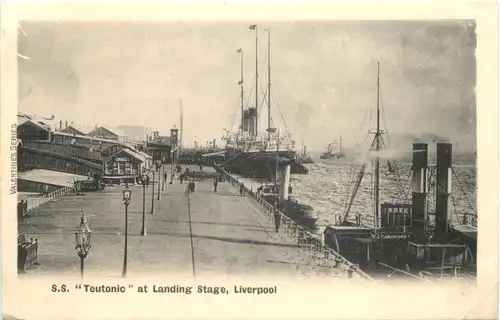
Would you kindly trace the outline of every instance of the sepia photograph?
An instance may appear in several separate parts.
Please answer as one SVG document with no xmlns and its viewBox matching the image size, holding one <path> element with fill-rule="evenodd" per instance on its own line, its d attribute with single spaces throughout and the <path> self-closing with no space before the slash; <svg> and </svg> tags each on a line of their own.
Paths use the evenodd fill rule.
<svg viewBox="0 0 500 320">
<path fill-rule="evenodd" d="M 478 280 L 478 230 L 479 222 L 478 169 L 478 40 L 476 19 L 354 20 L 331 19 L 147 20 L 26 19 L 17 21 L 17 123 L 10 126 L 10 194 L 17 197 L 17 278 L 28 285 L 47 278 L 54 283 L 45 290 L 55 295 L 76 290 L 88 294 L 119 294 L 132 289 L 140 293 L 192 295 L 282 296 L 286 293 L 278 280 L 331 283 L 371 288 L 404 284 L 435 288 L 450 286 L 476 288 Z M 233 281 L 230 286 L 200 281 L 207 278 Z M 134 280 L 150 277 L 156 281 L 143 288 Z M 252 283 L 245 279 L 267 279 Z"/>
<path fill-rule="evenodd" d="M 476 278 L 477 218 L 476 202 L 475 21 L 394 21 L 215 23 L 21 22 L 18 39 L 19 63 L 18 157 L 19 271 L 27 276 L 84 272 L 113 276 L 172 270 L 204 274 L 263 274 L 284 273 L 291 276 L 361 278 L 372 281 L 407 278 L 423 281 L 461 280 L 470 281 Z"/>
</svg>

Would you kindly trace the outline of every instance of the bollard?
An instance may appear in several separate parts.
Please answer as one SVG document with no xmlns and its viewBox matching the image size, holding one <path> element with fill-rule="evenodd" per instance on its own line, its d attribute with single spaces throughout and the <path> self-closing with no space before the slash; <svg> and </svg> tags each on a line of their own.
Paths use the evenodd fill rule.
<svg viewBox="0 0 500 320">
<path fill-rule="evenodd" d="M 350 267 L 348 270 L 347 268 L 347 274 L 349 279 L 352 279 L 353 277 L 353 271 Z"/>
</svg>

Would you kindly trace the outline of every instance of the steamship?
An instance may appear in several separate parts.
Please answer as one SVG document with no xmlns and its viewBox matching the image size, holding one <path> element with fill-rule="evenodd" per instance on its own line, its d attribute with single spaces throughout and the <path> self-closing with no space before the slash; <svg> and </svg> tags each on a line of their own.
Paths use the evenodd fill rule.
<svg viewBox="0 0 500 320">
<path fill-rule="evenodd" d="M 276 176 L 277 168 L 278 164 L 287 163 L 291 164 L 291 174 L 307 174 L 308 170 L 303 164 L 295 149 L 295 143 L 288 132 L 280 133 L 280 129 L 271 127 L 271 78 L 270 55 L 270 29 L 265 29 L 268 33 L 268 82 L 267 91 L 264 96 L 267 106 L 267 116 L 268 124 L 267 129 L 263 132 L 259 132 L 258 124 L 259 114 L 259 108 L 258 55 L 258 29 L 256 25 L 252 25 L 250 29 L 255 31 L 256 39 L 256 62 L 254 94 L 255 96 L 255 105 L 251 107 L 245 107 L 244 102 L 243 57 L 243 49 L 236 50 L 240 54 L 241 64 L 241 77 L 238 83 L 240 87 L 241 119 L 239 130 L 235 132 L 226 131 L 222 139 L 226 142 L 222 166 L 227 170 L 233 173 L 239 174 L 249 178 L 266 179 Z M 208 154 L 203 157 L 208 158 L 215 156 L 215 154 Z"/>
<path fill-rule="evenodd" d="M 352 207 L 363 178 L 367 173 L 367 165 L 363 164 L 360 169 L 348 204 L 344 213 L 336 215 L 335 223 L 325 228 L 324 235 L 325 245 L 336 251 L 376 279 L 401 278 L 411 278 L 427 281 L 450 279 L 469 279 L 474 281 L 476 276 L 477 215 L 471 206 L 472 213 L 464 215 L 463 221 L 452 223 L 449 200 L 451 192 L 452 164 L 452 145 L 448 143 L 437 143 L 437 159 L 435 168 L 428 165 L 428 145 L 424 143 L 414 143 L 412 153 L 412 191 L 411 200 L 399 199 L 394 203 L 380 203 L 380 178 L 381 164 L 379 151 L 384 144 L 380 127 L 380 99 L 377 103 L 377 126 L 369 152 L 374 154 L 373 194 L 374 204 L 373 212 L 358 213 L 354 218 L 350 215 Z M 435 186 L 435 213 L 430 212 L 428 202 L 430 186 Z M 398 171 L 396 161 L 388 161 L 389 172 L 396 175 L 396 181 L 401 182 L 397 177 Z M 379 98 L 380 82 L 377 72 L 377 95 Z M 468 216 L 472 217 L 472 223 L 467 222 Z M 433 171 L 435 179 L 433 183 Z"/>
<path fill-rule="evenodd" d="M 342 151 L 342 137 L 340 137 L 339 142 L 339 148 L 338 152 L 334 152 L 333 147 L 334 144 L 337 144 L 337 141 L 331 143 L 327 146 L 327 150 L 322 154 L 321 153 L 320 159 L 339 159 L 344 157 L 345 156 L 343 152 Z"/>
</svg>

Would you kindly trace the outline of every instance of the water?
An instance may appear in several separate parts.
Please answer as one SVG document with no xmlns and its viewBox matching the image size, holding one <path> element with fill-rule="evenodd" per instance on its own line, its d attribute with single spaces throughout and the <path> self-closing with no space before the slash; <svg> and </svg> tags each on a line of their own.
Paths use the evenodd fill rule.
<svg viewBox="0 0 500 320">
<path fill-rule="evenodd" d="M 293 192 L 299 202 L 310 205 L 315 209 L 319 218 L 317 224 L 320 227 L 333 223 L 336 215 L 344 216 L 361 165 L 352 162 L 347 159 L 338 159 L 334 160 L 315 160 L 316 163 L 306 165 L 310 170 L 308 175 L 292 175 Z M 450 200 L 451 216 L 454 222 L 461 221 L 464 214 L 477 212 L 476 205 L 476 168 L 473 160 L 467 159 L 465 160 L 454 160 L 452 180 L 452 195 Z M 386 202 L 411 203 L 411 182 L 410 171 L 411 163 L 401 161 L 397 163 L 400 184 L 395 173 L 390 173 L 386 163 L 381 163 L 380 174 L 380 203 Z M 351 209 L 349 217 L 353 217 L 358 213 L 365 218 L 373 217 L 374 206 L 373 185 L 374 175 L 371 174 L 372 168 L 369 164 Z M 431 183 L 429 188 L 428 207 L 428 212 L 434 212 L 435 200 L 435 189 Z M 243 179 L 246 184 L 250 185 L 255 189 L 259 186 L 259 182 Z M 435 171 L 429 170 L 431 181 L 435 183 Z"/>
</svg>

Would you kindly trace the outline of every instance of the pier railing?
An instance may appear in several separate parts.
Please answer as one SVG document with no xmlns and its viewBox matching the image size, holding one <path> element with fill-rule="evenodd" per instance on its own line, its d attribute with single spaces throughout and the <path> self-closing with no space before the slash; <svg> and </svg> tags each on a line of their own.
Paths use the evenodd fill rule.
<svg viewBox="0 0 500 320">
<path fill-rule="evenodd" d="M 352 263 L 337 252 L 325 246 L 322 234 L 314 234 L 300 225 L 259 196 L 242 184 L 245 196 L 251 198 L 260 206 L 261 210 L 273 225 L 276 219 L 275 214 L 278 214 L 281 223 L 279 228 L 280 234 L 291 240 L 312 259 L 315 264 L 333 268 L 338 268 L 346 272 L 348 278 L 358 277 L 367 280 L 372 284 L 376 284 L 375 280 L 363 271 L 357 265 Z M 222 168 L 216 167 L 217 172 L 223 175 L 225 179 L 237 188 L 241 188 L 242 183 L 237 179 L 232 176 Z"/>
<path fill-rule="evenodd" d="M 53 191 L 49 193 L 39 195 L 20 201 L 25 201 L 25 207 L 22 214 L 23 216 L 29 214 L 30 211 L 44 203 L 48 202 L 57 198 L 71 194 L 75 191 L 75 187 L 63 187 Z"/>
<path fill-rule="evenodd" d="M 460 216 L 454 215 L 451 218 L 451 222 L 455 225 L 464 225 L 476 228 L 478 223 L 478 218 L 477 214 L 473 213 L 464 213 Z M 356 214 L 347 221 L 352 222 L 362 226 L 374 228 L 380 228 L 380 220 L 376 222 L 374 216 L 369 216 Z M 427 225 L 430 229 L 435 227 L 435 215 L 436 214 L 432 213 L 427 215 Z M 340 222 L 342 218 L 340 214 L 335 217 L 335 222 Z M 401 228 L 404 226 L 400 226 Z"/>
</svg>

